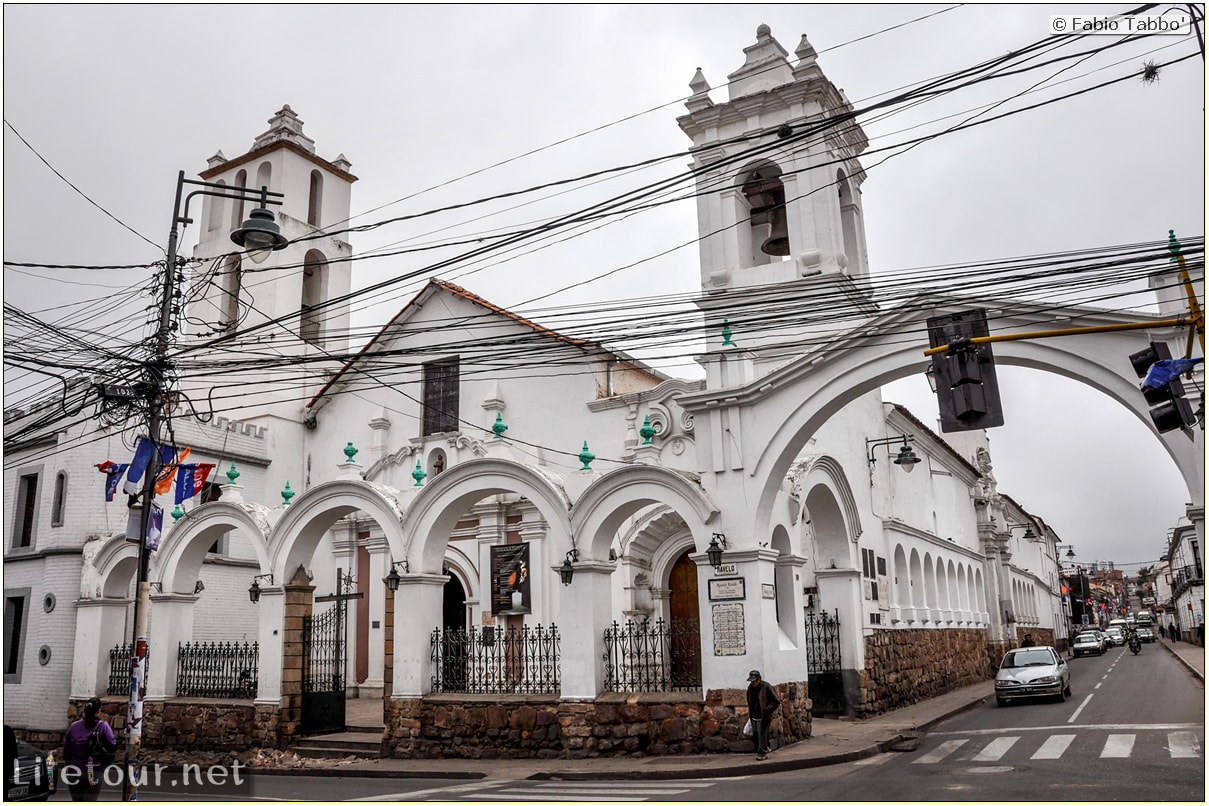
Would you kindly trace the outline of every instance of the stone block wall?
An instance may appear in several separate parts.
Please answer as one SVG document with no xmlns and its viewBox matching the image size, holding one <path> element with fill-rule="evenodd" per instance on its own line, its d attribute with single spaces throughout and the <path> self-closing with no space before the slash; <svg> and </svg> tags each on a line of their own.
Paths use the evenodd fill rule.
<svg viewBox="0 0 1209 806">
<path fill-rule="evenodd" d="M 150 753 L 165 750 L 211 751 L 234 754 L 260 747 L 275 748 L 283 746 L 278 736 L 279 708 L 272 706 L 254 705 L 246 701 L 232 701 L 195 698 L 175 698 L 168 701 L 144 701 L 142 745 Z M 124 735 L 128 706 L 126 698 L 108 697 L 102 700 L 101 717 L 109 723 L 120 743 L 125 743 Z M 83 716 L 84 699 L 69 702 L 67 725 Z M 46 750 L 62 745 L 62 733 L 54 737 L 38 735 L 36 745 Z"/>
<path fill-rule="evenodd" d="M 1016 646 L 1020 646 L 1023 639 L 1026 634 L 1031 634 L 1033 638 L 1034 642 L 1037 646 L 1055 646 L 1059 651 L 1063 651 L 1065 647 L 1061 647 L 1054 643 L 1054 633 L 1053 629 L 1045 628 L 1024 628 L 1016 627 Z"/>
<path fill-rule="evenodd" d="M 383 755 L 401 758 L 584 758 L 606 756 L 641 756 L 753 751 L 752 741 L 741 734 L 748 715 L 744 690 L 709 691 L 703 702 L 698 694 L 607 694 L 592 702 L 561 702 L 557 698 L 537 696 L 433 695 L 425 699 L 393 699 L 386 702 L 386 728 Z M 782 746 L 808 738 L 811 731 L 811 706 L 805 682 L 777 685 L 782 702 L 770 730 L 775 743 Z"/>
<path fill-rule="evenodd" d="M 853 705 L 861 716 L 872 716 L 913 704 L 991 677 L 991 656 L 998 662 L 997 650 L 989 648 L 985 630 L 971 629 L 949 630 L 877 630 L 865 637 L 866 667 L 861 673 L 861 702 Z"/>
</svg>

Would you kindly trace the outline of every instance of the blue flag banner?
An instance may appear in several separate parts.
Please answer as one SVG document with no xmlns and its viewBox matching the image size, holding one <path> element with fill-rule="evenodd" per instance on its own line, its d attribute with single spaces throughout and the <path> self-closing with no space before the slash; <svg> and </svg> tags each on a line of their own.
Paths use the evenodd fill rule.
<svg viewBox="0 0 1209 806">
<path fill-rule="evenodd" d="M 139 484 L 150 463 L 154 449 L 154 443 L 143 437 L 139 437 L 136 443 L 135 454 L 130 464 L 123 490 L 126 495 L 137 495 L 140 491 Z M 160 456 L 159 461 L 161 467 L 173 463 L 175 459 L 176 451 L 174 447 L 169 445 L 164 445 L 159 448 Z"/>
<path fill-rule="evenodd" d="M 121 477 L 127 470 L 129 464 L 117 464 L 107 460 L 106 462 L 96 465 L 99 471 L 106 474 L 105 485 L 105 500 L 111 503 L 114 499 L 118 483 Z"/>
<path fill-rule="evenodd" d="M 1166 385 L 1183 373 L 1187 372 L 1198 363 L 1202 362 L 1203 358 L 1198 357 L 1187 359 L 1170 359 L 1157 361 L 1151 366 L 1141 387 L 1158 389 Z"/>
</svg>

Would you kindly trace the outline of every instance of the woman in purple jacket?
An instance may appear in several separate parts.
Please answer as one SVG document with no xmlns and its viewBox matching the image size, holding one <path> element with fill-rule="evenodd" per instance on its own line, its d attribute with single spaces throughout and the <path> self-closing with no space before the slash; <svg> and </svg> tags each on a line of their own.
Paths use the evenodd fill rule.
<svg viewBox="0 0 1209 806">
<path fill-rule="evenodd" d="M 67 784 L 73 800 L 98 800 L 104 781 L 103 776 L 105 764 L 112 761 L 112 755 L 107 759 L 95 759 L 89 749 L 90 739 L 93 734 L 98 734 L 108 748 L 116 748 L 116 741 L 110 725 L 98 717 L 102 702 L 97 698 L 91 698 L 84 706 L 84 718 L 71 723 L 64 737 L 62 779 Z"/>
</svg>

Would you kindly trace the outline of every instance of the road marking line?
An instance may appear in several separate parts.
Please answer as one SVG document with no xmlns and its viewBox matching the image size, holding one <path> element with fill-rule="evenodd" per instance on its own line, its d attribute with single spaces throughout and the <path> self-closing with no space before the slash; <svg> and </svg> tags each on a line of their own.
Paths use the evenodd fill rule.
<svg viewBox="0 0 1209 806">
<path fill-rule="evenodd" d="M 1095 690 L 1098 690 L 1102 685 L 1102 681 L 1101 683 L 1097 683 L 1094 687 Z"/>
<path fill-rule="evenodd" d="M 1005 753 L 1019 740 L 1019 737 L 1001 737 L 993 740 L 987 745 L 976 755 L 971 760 L 976 762 L 989 761 L 996 761 L 1002 758 Z"/>
<path fill-rule="evenodd" d="M 1075 737 L 1075 734 L 1056 734 L 1049 736 L 1042 745 L 1030 758 L 1034 760 L 1055 759 L 1060 758 L 1071 743 Z"/>
<path fill-rule="evenodd" d="M 1131 755 L 1135 740 L 1135 734 L 1110 734 L 1107 739 L 1100 755 L 1101 758 L 1127 758 Z"/>
<path fill-rule="evenodd" d="M 889 760 L 891 753 L 882 753 L 881 754 L 863 759 L 853 762 L 856 765 L 868 766 L 882 763 Z"/>
<path fill-rule="evenodd" d="M 913 761 L 914 764 L 932 764 L 940 762 L 967 742 L 967 739 L 960 739 L 946 741 L 930 752 L 920 758 Z"/>
<path fill-rule="evenodd" d="M 1204 725 L 1200 723 L 1174 723 L 1130 724 L 1110 723 L 1108 724 L 1087 724 L 1075 726 L 1077 730 L 1141 731 L 1152 730 L 1161 730 L 1170 731 L 1187 730 L 1192 731 L 1203 730 Z M 930 736 L 940 736 L 985 735 L 1024 732 L 1049 731 L 1068 729 L 1068 725 L 1048 725 L 1044 726 L 1024 726 L 1001 728 L 959 730 L 951 731 L 941 731 L 929 732 Z"/>
<path fill-rule="evenodd" d="M 1082 711 L 1095 694 L 1088 694 L 1087 696 L 1072 715 L 1067 721 L 1068 724 L 1074 723 Z"/>
<path fill-rule="evenodd" d="M 497 802 L 502 799 L 519 801 L 528 800 L 543 802 L 551 801 L 549 794 L 530 793 L 505 790 L 495 793 L 469 794 L 463 797 L 470 798 L 479 798 Z M 642 802 L 647 799 L 643 797 L 628 797 L 614 796 L 603 791 L 598 793 L 574 796 L 570 795 L 561 795 L 557 800 L 564 801 L 600 802 L 606 800 L 610 802 Z M 506 798 L 501 798 L 501 794 L 507 794 Z"/>
<path fill-rule="evenodd" d="M 1174 758 L 1195 758 L 1200 756 L 1199 744 L 1196 735 L 1190 731 L 1168 733 L 1168 744 L 1170 756 Z"/>
</svg>

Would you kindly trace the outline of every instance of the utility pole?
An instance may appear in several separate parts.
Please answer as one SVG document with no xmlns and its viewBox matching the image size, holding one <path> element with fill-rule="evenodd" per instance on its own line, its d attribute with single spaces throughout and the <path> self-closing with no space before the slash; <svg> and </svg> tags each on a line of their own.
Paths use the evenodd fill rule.
<svg viewBox="0 0 1209 806">
<path fill-rule="evenodd" d="M 150 598 L 148 533 L 153 511 L 156 484 L 161 471 L 160 452 L 161 431 L 168 397 L 166 393 L 170 383 L 168 354 L 175 325 L 179 227 L 192 222 L 188 215 L 188 204 L 194 195 L 206 195 L 245 201 L 260 201 L 261 207 L 252 211 L 249 218 L 231 237 L 235 243 L 252 251 L 280 250 L 290 243 L 280 232 L 267 205 L 282 204 L 283 193 L 270 193 L 266 187 L 256 190 L 185 179 L 184 171 L 179 171 L 172 220 L 167 248 L 163 287 L 152 357 L 147 364 L 148 439 L 151 443 L 151 456 L 143 481 L 138 548 L 137 585 L 131 647 L 131 674 L 127 716 L 126 770 L 124 800 L 137 802 L 147 656 Z M 182 197 L 185 184 L 203 188 Z"/>
</svg>

